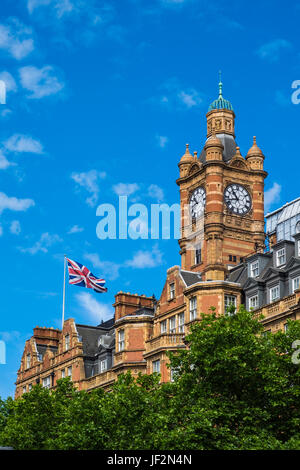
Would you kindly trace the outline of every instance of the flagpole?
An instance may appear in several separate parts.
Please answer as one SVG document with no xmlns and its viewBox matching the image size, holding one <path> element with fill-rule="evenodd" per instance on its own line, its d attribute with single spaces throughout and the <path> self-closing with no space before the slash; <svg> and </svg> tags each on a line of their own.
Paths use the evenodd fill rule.
<svg viewBox="0 0 300 470">
<path fill-rule="evenodd" d="M 66 255 L 64 255 L 64 273 L 63 290 L 63 301 L 62 318 L 62 330 L 64 325 L 65 309 L 65 293 L 66 275 Z"/>
</svg>

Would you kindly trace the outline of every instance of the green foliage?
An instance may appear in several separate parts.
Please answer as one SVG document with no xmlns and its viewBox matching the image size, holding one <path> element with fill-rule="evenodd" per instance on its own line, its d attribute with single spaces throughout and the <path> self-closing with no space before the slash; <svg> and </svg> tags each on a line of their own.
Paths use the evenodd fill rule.
<svg viewBox="0 0 300 470">
<path fill-rule="evenodd" d="M 120 376 L 109 393 L 100 389 L 89 392 L 76 390 L 69 379 L 60 379 L 54 392 L 37 386 L 17 400 L 0 401 L 0 445 L 11 446 L 16 449 L 108 449 L 119 450 L 148 449 L 152 450 L 233 449 L 300 449 L 300 416 L 299 405 L 300 383 L 300 365 L 294 364 L 291 359 L 295 351 L 292 346 L 293 342 L 300 339 L 300 322 L 290 320 L 287 333 L 263 334 L 263 326 L 243 307 L 235 314 L 229 310 L 225 316 L 217 317 L 214 311 L 207 315 L 203 315 L 201 321 L 191 327 L 191 332 L 186 338 L 190 348 L 169 354 L 170 366 L 176 371 L 174 383 L 159 384 L 159 375 L 140 375 L 135 380 L 130 373 Z"/>
</svg>

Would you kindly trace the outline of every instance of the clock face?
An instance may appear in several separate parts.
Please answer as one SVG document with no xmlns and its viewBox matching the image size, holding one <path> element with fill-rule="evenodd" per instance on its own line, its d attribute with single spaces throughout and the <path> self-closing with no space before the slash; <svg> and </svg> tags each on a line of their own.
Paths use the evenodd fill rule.
<svg viewBox="0 0 300 470">
<path fill-rule="evenodd" d="M 236 184 L 231 184 L 226 187 L 224 194 L 224 199 L 229 211 L 235 214 L 240 215 L 244 215 L 250 211 L 251 207 L 251 197 L 249 193 L 242 185 Z"/>
<path fill-rule="evenodd" d="M 192 217 L 197 218 L 203 214 L 204 212 L 205 205 L 206 201 L 206 195 L 205 190 L 203 187 L 199 187 L 193 192 L 191 197 L 190 200 L 190 208 Z"/>
</svg>

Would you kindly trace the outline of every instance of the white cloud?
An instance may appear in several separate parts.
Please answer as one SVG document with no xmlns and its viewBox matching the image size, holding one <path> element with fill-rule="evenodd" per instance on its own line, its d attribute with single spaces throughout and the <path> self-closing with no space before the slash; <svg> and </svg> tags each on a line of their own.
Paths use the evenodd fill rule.
<svg viewBox="0 0 300 470">
<path fill-rule="evenodd" d="M 10 231 L 12 234 L 19 235 L 21 232 L 21 226 L 19 221 L 17 220 L 15 220 L 11 222 L 10 227 Z"/>
<path fill-rule="evenodd" d="M 35 202 L 31 199 L 19 199 L 15 197 L 10 197 L 8 196 L 4 193 L 0 192 L 0 215 L 5 209 L 15 211 L 25 211 L 29 209 L 31 207 L 35 205 Z"/>
<path fill-rule="evenodd" d="M 40 141 L 32 138 L 31 136 L 19 134 L 14 134 L 3 144 L 6 149 L 11 152 L 22 153 L 28 153 L 43 154 L 43 147 Z"/>
<path fill-rule="evenodd" d="M 19 247 L 19 250 L 24 253 L 28 253 L 32 255 L 36 255 L 35 254 L 40 252 L 47 253 L 50 247 L 55 244 L 63 241 L 62 240 L 57 234 L 50 234 L 47 232 L 42 234 L 40 238 L 32 247 L 26 248 Z"/>
<path fill-rule="evenodd" d="M 14 165 L 14 163 L 8 161 L 6 157 L 0 149 L 0 170 L 4 170 L 8 168 L 10 166 Z"/>
<path fill-rule="evenodd" d="M 99 181 L 106 178 L 106 172 L 100 172 L 96 170 L 91 170 L 87 172 L 80 172 L 82 173 L 73 172 L 70 177 L 81 187 L 87 191 L 92 195 L 86 199 L 87 204 L 91 206 L 91 207 L 95 206 L 96 202 L 97 202 L 100 189 L 99 186 Z"/>
<path fill-rule="evenodd" d="M 157 135 L 156 137 L 157 143 L 160 148 L 165 148 L 169 140 L 168 137 L 164 136 L 161 136 Z"/>
<path fill-rule="evenodd" d="M 256 52 L 258 56 L 262 59 L 267 60 L 270 62 L 275 62 L 279 60 L 280 55 L 282 51 L 290 49 L 292 46 L 290 42 L 284 39 L 276 39 L 274 40 L 269 42 L 262 45 Z"/>
<path fill-rule="evenodd" d="M 70 234 L 72 234 L 79 233 L 84 231 L 84 228 L 82 227 L 77 226 L 79 225 L 74 225 L 74 227 L 73 225 L 67 233 Z"/>
<path fill-rule="evenodd" d="M 34 50 L 34 42 L 32 36 L 32 32 L 31 28 L 27 27 L 23 24 L 16 18 L 12 18 L 5 24 L 0 24 L 0 48 L 6 51 L 16 59 L 21 60 L 29 54 Z"/>
<path fill-rule="evenodd" d="M 121 266 L 121 265 L 118 264 L 110 261 L 102 261 L 97 253 L 87 253 L 83 256 L 92 263 L 94 268 L 100 271 L 96 273 L 93 274 L 97 276 L 102 276 L 110 280 L 114 280 L 118 278 L 119 276 L 119 270 Z"/>
<path fill-rule="evenodd" d="M 76 294 L 76 298 L 80 306 L 80 307 L 84 309 L 84 314 L 87 314 L 91 321 L 95 322 L 95 323 L 99 324 L 103 321 L 108 320 L 113 317 L 114 313 L 112 306 L 105 303 L 98 301 L 91 293 L 84 291 Z"/>
<path fill-rule="evenodd" d="M 9 92 L 16 92 L 17 90 L 17 85 L 15 80 L 13 76 L 7 71 L 2 71 L 0 74 L 0 80 L 4 81 L 6 86 L 6 91 Z"/>
<path fill-rule="evenodd" d="M 58 76 L 58 72 L 51 65 L 47 65 L 39 69 L 34 66 L 26 66 L 19 69 L 20 79 L 22 87 L 32 93 L 26 96 L 31 99 L 38 99 L 59 93 L 63 89 L 65 85 L 64 81 Z"/>
<path fill-rule="evenodd" d="M 113 191 L 119 196 L 129 196 L 139 190 L 139 185 L 135 183 L 128 183 L 130 184 L 123 183 L 119 183 L 113 186 Z"/>
<path fill-rule="evenodd" d="M 125 265 L 130 267 L 139 269 L 148 268 L 154 268 L 162 264 L 162 254 L 158 248 L 156 244 L 151 251 L 145 251 L 141 250 L 134 254 L 133 258 L 130 260 L 126 261 Z"/>
<path fill-rule="evenodd" d="M 276 203 L 280 202 L 281 185 L 275 182 L 271 188 L 266 191 L 265 192 L 264 200 L 265 202 L 265 211 L 268 212 L 273 204 Z"/>
<path fill-rule="evenodd" d="M 162 201 L 164 198 L 164 192 L 162 188 L 155 184 L 151 184 L 148 189 L 148 196 L 152 197 L 153 199 L 157 199 L 158 201 Z"/>
<path fill-rule="evenodd" d="M 30 14 L 37 8 L 42 6 L 46 6 L 50 4 L 51 4 L 52 0 L 28 0 L 27 3 L 27 7 Z"/>
<path fill-rule="evenodd" d="M 186 87 L 181 84 L 177 78 L 171 78 L 162 84 L 161 88 L 164 94 L 160 96 L 159 102 L 164 105 L 181 109 L 189 109 L 194 107 L 198 107 L 202 105 L 204 101 L 203 94 L 194 88 L 192 87 Z"/>
</svg>

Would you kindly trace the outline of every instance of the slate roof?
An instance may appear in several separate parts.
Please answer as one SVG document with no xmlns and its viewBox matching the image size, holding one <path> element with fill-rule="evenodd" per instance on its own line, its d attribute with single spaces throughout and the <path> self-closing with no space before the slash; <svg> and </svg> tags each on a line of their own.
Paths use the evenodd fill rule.
<svg viewBox="0 0 300 470">
<path fill-rule="evenodd" d="M 233 136 L 228 134 L 216 134 L 216 135 L 221 141 L 224 147 L 223 155 L 223 159 L 225 162 L 229 162 L 236 153 L 236 151 L 237 145 Z M 207 162 L 206 161 L 206 153 L 204 149 L 204 147 L 199 157 L 199 160 L 203 163 Z"/>
<path fill-rule="evenodd" d="M 82 338 L 83 348 L 83 352 L 84 356 L 94 356 L 98 352 L 99 348 L 98 344 L 100 336 L 104 336 L 108 333 L 107 329 L 100 327 L 95 327 L 84 325 L 80 325 L 76 324 L 76 326 L 78 333 Z M 113 341 L 114 340 L 113 336 L 113 332 L 111 332 L 111 343 L 108 347 L 112 347 Z"/>
<path fill-rule="evenodd" d="M 180 272 L 182 277 L 184 280 L 184 281 L 188 287 L 201 281 L 202 280 L 201 275 L 200 273 L 196 273 L 194 272 L 181 270 Z"/>
</svg>

